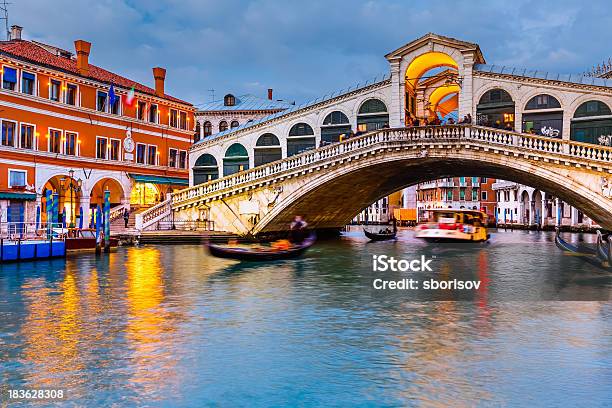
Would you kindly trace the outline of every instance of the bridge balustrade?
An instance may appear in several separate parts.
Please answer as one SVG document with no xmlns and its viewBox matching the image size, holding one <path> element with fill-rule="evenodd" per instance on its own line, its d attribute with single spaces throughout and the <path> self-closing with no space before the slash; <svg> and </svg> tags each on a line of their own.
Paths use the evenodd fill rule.
<svg viewBox="0 0 612 408">
<path fill-rule="evenodd" d="M 471 125 L 446 125 L 444 126 L 433 126 L 389 129 L 381 129 L 364 135 L 339 142 L 245 171 L 183 190 L 172 195 L 172 206 L 180 203 L 252 182 L 299 168 L 319 163 L 323 164 L 330 159 L 352 152 L 363 150 L 382 143 L 395 142 L 412 142 L 416 143 L 445 141 L 449 142 L 470 141 L 519 149 L 589 160 L 596 160 L 609 164 L 612 160 L 612 148 L 571 141 L 518 133 L 516 132 Z"/>
</svg>

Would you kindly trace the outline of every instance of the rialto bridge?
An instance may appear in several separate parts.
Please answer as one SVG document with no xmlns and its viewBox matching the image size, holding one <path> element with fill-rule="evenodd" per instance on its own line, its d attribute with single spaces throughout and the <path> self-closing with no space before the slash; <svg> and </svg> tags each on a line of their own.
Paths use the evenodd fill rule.
<svg viewBox="0 0 612 408">
<path fill-rule="evenodd" d="M 478 45 L 432 34 L 428 34 L 386 55 L 391 73 L 379 80 L 351 88 L 209 137 L 195 144 L 190 151 L 190 188 L 175 193 L 165 202 L 144 213 L 138 223 L 142 229 L 170 216 L 184 220 L 208 219 L 215 222 L 215 229 L 243 233 L 259 233 L 284 229 L 295 213 L 306 216 L 312 227 L 333 228 L 342 226 L 362 209 L 381 197 L 416 183 L 438 178 L 456 176 L 484 176 L 514 181 L 544 190 L 578 208 L 605 228 L 612 229 L 612 199 L 609 192 L 612 181 L 612 80 L 576 75 L 564 75 L 487 65 Z M 447 120 L 452 117 L 460 119 L 470 114 L 472 124 L 456 126 Z M 444 126 L 412 127 L 441 118 Z M 343 140 L 354 132 L 357 136 Z"/>
</svg>

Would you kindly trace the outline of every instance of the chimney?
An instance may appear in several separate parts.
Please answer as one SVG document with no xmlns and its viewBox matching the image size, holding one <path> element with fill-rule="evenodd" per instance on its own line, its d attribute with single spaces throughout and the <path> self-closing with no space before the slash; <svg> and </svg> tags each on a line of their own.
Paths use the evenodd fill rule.
<svg viewBox="0 0 612 408">
<path fill-rule="evenodd" d="M 21 40 L 22 27 L 17 25 L 12 25 L 11 28 L 10 36 L 10 40 Z"/>
<path fill-rule="evenodd" d="M 157 96 L 162 97 L 164 96 L 164 85 L 165 81 L 166 71 L 164 68 L 158 67 L 154 67 L 153 70 L 153 74 L 155 81 L 155 92 Z"/>
<path fill-rule="evenodd" d="M 268 98 L 269 100 L 273 100 L 273 90 L 274 89 L 270 88 L 268 90 Z"/>
<path fill-rule="evenodd" d="M 91 47 L 91 43 L 83 40 L 76 40 L 74 43 L 77 56 L 77 69 L 79 74 L 83 76 L 89 76 L 89 64 L 88 59 L 90 52 Z"/>
</svg>

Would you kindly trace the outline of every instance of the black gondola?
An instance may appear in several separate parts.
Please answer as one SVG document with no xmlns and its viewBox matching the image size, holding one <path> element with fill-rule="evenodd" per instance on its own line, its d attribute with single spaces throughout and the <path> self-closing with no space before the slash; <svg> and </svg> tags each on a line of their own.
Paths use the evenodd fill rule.
<svg viewBox="0 0 612 408">
<path fill-rule="evenodd" d="M 275 250 L 271 248 L 257 248 L 259 249 L 236 247 L 228 247 L 207 243 L 208 250 L 212 256 L 223 258 L 247 261 L 271 261 L 296 258 L 300 256 L 310 247 L 315 243 L 316 237 L 314 232 L 301 243 L 293 246 L 285 250 Z"/>
<path fill-rule="evenodd" d="M 395 219 L 393 221 L 393 231 L 388 233 L 384 233 L 380 232 L 378 233 L 367 231 L 364 227 L 364 233 L 366 237 L 373 241 L 382 241 L 394 239 L 396 238 L 397 230 L 397 225 Z"/>
<path fill-rule="evenodd" d="M 573 254 L 587 262 L 593 265 L 604 268 L 610 268 L 609 264 L 608 259 L 602 259 L 601 252 L 600 254 L 599 248 L 595 249 L 590 248 L 586 247 L 579 247 L 575 245 L 569 243 L 561 238 L 560 234 L 560 230 L 557 226 L 556 231 L 555 240 L 555 244 L 561 249 L 566 252 Z"/>
</svg>

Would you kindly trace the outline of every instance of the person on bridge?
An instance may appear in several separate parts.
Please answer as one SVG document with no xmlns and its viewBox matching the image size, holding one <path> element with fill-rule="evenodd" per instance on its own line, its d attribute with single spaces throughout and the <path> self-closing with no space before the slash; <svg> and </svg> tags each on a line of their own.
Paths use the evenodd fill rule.
<svg viewBox="0 0 612 408">
<path fill-rule="evenodd" d="M 290 226 L 290 241 L 294 244 L 300 244 L 305 238 L 305 232 L 307 224 L 300 215 L 294 217 L 294 219 Z"/>
<path fill-rule="evenodd" d="M 130 215 L 129 210 L 126 208 L 125 208 L 123 213 L 123 217 L 125 226 L 125 228 L 128 228 L 128 224 Z"/>
</svg>

